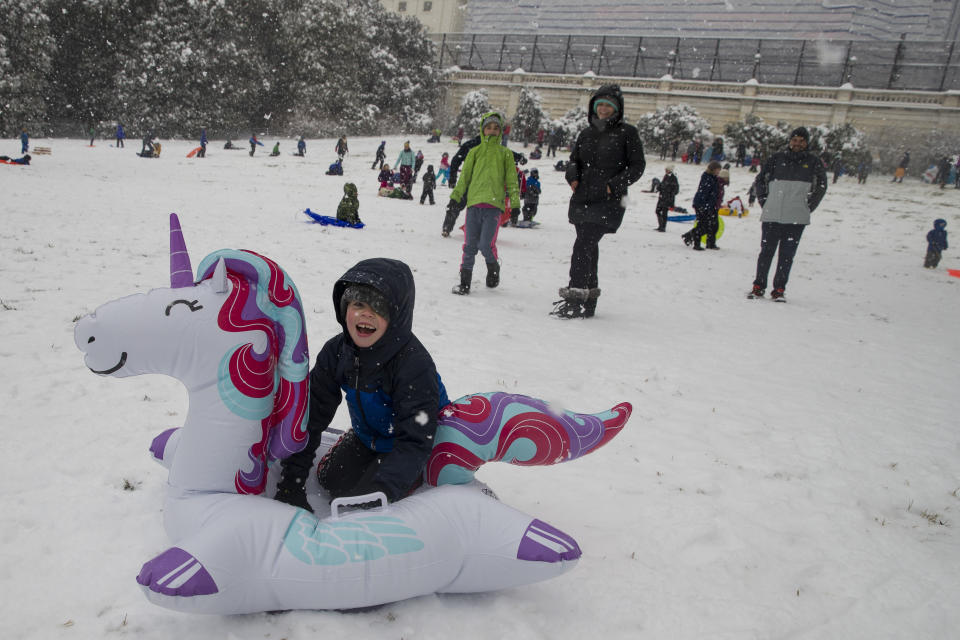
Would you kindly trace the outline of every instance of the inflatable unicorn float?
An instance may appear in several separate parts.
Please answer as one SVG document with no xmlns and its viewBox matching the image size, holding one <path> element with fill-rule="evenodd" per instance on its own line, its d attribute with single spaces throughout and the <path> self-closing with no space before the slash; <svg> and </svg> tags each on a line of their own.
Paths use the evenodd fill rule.
<svg viewBox="0 0 960 640">
<path fill-rule="evenodd" d="M 481 592 L 528 584 L 561 575 L 573 567 L 582 553 L 574 539 L 555 527 L 501 503 L 473 478 L 478 466 L 497 459 L 519 465 L 547 465 L 575 459 L 602 446 L 623 428 L 632 410 L 627 402 L 595 415 L 553 410 L 540 400 L 508 393 L 477 393 L 453 401 L 442 412 L 423 487 L 413 495 L 378 509 L 345 512 L 337 500 L 324 518 L 264 496 L 270 463 L 303 449 L 307 436 L 309 361 L 302 303 L 294 283 L 276 263 L 251 251 L 219 250 L 202 259 L 194 279 L 177 215 L 170 214 L 170 286 L 108 302 L 77 322 L 74 337 L 89 369 L 101 376 L 124 377 L 150 373 L 167 374 L 185 384 L 190 403 L 183 426 L 157 435 L 149 450 L 170 471 L 162 518 L 172 546 L 144 564 L 136 579 L 151 602 L 178 611 L 223 614 L 299 609 L 343 609 L 365 607 L 433 593 Z"/>
</svg>

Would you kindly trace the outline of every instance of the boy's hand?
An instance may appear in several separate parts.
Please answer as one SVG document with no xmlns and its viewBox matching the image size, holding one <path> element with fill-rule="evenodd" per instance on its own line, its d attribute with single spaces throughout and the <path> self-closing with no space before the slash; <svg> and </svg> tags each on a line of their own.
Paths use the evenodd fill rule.
<svg viewBox="0 0 960 640">
<path fill-rule="evenodd" d="M 573 192 L 575 192 L 578 186 L 579 182 L 578 180 L 574 180 L 569 183 Z"/>
</svg>

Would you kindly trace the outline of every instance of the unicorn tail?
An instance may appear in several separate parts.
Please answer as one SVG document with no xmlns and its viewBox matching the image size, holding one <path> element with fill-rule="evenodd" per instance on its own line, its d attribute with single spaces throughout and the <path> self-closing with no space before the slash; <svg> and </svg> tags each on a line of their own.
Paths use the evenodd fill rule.
<svg viewBox="0 0 960 640">
<path fill-rule="evenodd" d="M 513 464 L 525 466 L 551 465 L 581 457 L 599 448 L 619 433 L 631 415 L 632 407 L 628 402 L 620 403 L 608 411 L 595 414 L 584 414 L 551 409 L 544 401 L 522 395 L 495 392 L 467 395 L 453 402 L 442 410 L 433 448 L 426 467 L 426 480 L 431 485 L 468 483 L 472 480 L 475 472 L 485 462 L 501 460 Z"/>
</svg>

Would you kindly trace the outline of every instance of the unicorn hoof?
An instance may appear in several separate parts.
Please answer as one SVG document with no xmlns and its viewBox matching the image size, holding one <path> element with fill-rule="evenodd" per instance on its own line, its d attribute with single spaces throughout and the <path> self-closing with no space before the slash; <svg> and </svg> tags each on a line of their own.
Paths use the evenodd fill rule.
<svg viewBox="0 0 960 640">
<path fill-rule="evenodd" d="M 144 564 L 137 578 L 139 584 L 159 594 L 167 596 L 180 596 L 184 597 L 216 594 L 218 590 L 215 581 L 199 561 L 183 549 L 172 547 L 153 559 Z"/>
</svg>

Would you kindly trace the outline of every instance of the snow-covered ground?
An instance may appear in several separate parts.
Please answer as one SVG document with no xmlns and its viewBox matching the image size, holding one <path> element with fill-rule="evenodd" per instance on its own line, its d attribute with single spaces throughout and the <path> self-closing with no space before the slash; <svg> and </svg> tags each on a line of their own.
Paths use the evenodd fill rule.
<svg viewBox="0 0 960 640">
<path fill-rule="evenodd" d="M 269 159 L 270 136 L 254 158 L 213 141 L 206 160 L 184 158 L 193 142 L 166 141 L 161 159 L 140 159 L 133 139 L 124 150 L 77 140 L 34 140 L 54 151 L 30 167 L 0 166 L 3 220 L 0 236 L 0 376 L 6 474 L 0 500 L 0 638 L 405 638 L 593 638 L 710 639 L 951 637 L 960 626 L 960 436 L 958 415 L 960 280 L 945 273 L 960 262 L 951 248 L 936 272 L 922 269 L 926 233 L 939 216 L 960 233 L 960 192 L 874 174 L 864 187 L 848 177 L 831 186 L 800 246 L 785 304 L 746 300 L 760 243 L 759 209 L 728 223 L 718 252 L 693 253 L 679 239 L 688 224 L 670 223 L 667 234 L 655 233 L 654 194 L 642 193 L 665 164 L 651 156 L 619 233 L 601 241 L 599 314 L 591 320 L 562 321 L 547 315 L 567 274 L 574 229 L 566 221 L 567 186 L 548 160 L 536 161 L 544 187 L 537 230 L 501 230 L 502 286 L 453 297 L 462 242 L 439 234 L 449 190 L 439 186 L 436 206 L 377 198 L 372 158 L 379 139 L 351 139 L 343 178 L 325 176 L 335 140 L 310 140 L 307 158 L 293 158 L 294 140 L 281 140 L 282 156 Z M 134 579 L 142 563 L 167 547 L 160 511 L 166 471 L 150 460 L 146 449 L 155 433 L 182 422 L 187 398 L 178 382 L 157 375 L 119 380 L 92 375 L 73 343 L 73 321 L 105 301 L 168 284 L 167 214 L 178 212 L 193 260 L 222 247 L 253 249 L 278 261 L 294 279 L 304 299 L 313 351 L 338 329 L 329 299 L 333 281 L 360 258 L 385 255 L 408 261 L 417 279 L 416 333 L 431 351 L 452 397 L 497 389 L 537 396 L 577 411 L 599 411 L 625 400 L 634 404 L 634 416 L 618 438 L 588 458 L 544 469 L 489 465 L 478 472 L 504 502 L 572 533 L 585 553 L 575 570 L 552 581 L 490 594 L 422 597 L 361 612 L 298 612 L 224 617 L 178 614 L 148 604 Z M 359 185 L 363 231 L 308 224 L 304 208 L 333 215 L 347 180 Z M 678 165 L 682 207 L 690 204 L 702 167 Z M 411 139 L 433 165 L 455 144 Z M 754 174 L 734 168 L 728 195 L 745 195 Z M 393 162 L 404 138 L 387 138 L 388 161 Z M 7 140 L 0 152 L 18 156 L 19 142 Z"/>
</svg>

